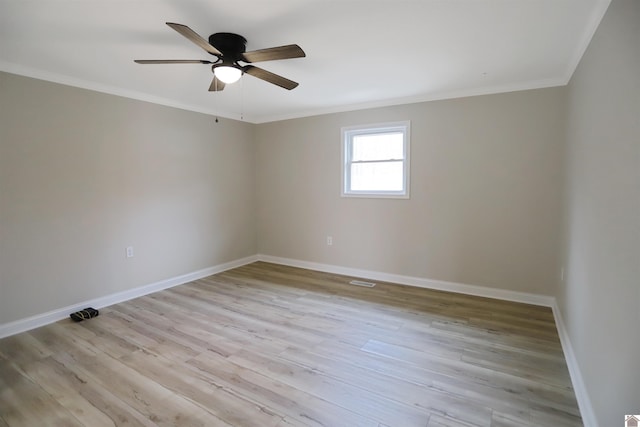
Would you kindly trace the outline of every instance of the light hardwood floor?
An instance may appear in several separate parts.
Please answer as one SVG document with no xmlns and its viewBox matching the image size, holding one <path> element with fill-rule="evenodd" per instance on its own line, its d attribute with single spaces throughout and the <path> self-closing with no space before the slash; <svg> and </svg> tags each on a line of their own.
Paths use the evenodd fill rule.
<svg viewBox="0 0 640 427">
<path fill-rule="evenodd" d="M 548 308 L 381 283 L 370 289 L 347 284 L 351 278 L 264 263 L 256 263 L 101 310 L 99 317 L 76 324 L 68 320 L 0 340 L 0 426 L 241 426 L 502 427 L 565 427 L 582 425 L 552 314 Z"/>
</svg>

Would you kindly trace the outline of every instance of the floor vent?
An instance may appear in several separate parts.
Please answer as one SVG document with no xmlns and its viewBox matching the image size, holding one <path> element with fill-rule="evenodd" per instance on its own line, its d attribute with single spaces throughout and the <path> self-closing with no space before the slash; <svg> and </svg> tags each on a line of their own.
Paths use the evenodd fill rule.
<svg viewBox="0 0 640 427">
<path fill-rule="evenodd" d="M 368 282 L 356 280 L 352 280 L 349 284 L 363 287 L 367 287 L 371 288 L 375 286 L 375 283 Z"/>
</svg>

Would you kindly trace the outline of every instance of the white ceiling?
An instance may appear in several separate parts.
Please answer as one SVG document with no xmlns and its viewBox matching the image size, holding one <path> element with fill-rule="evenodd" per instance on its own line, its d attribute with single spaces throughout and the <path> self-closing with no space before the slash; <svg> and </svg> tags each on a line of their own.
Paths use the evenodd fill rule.
<svg viewBox="0 0 640 427">
<path fill-rule="evenodd" d="M 0 0 L 0 70 L 201 112 L 257 123 L 361 108 L 562 85 L 567 83 L 611 0 L 199 0 Z M 300 83 L 299 88 L 289 91 L 247 75 L 218 94 L 207 91 L 212 78 L 210 66 L 197 64 L 163 65 L 138 65 L 133 59 L 210 59 L 214 58 L 164 24 L 170 22 L 185 24 L 206 39 L 214 32 L 235 32 L 247 38 L 247 51 L 295 43 L 304 49 L 308 57 L 255 64 Z"/>
</svg>

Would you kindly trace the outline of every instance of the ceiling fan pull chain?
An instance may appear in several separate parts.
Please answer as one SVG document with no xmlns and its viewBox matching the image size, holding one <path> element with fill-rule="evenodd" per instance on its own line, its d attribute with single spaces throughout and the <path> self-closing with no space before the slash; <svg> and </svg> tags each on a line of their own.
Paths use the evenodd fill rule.
<svg viewBox="0 0 640 427">
<path fill-rule="evenodd" d="M 241 121 L 244 121 L 244 102 L 245 98 L 244 89 L 244 79 L 242 79 L 241 82 Z"/>
<path fill-rule="evenodd" d="M 218 96 L 214 96 L 214 105 L 216 113 L 216 116 L 215 123 L 217 123 L 219 122 L 218 115 L 217 117 L 219 110 L 219 105 Z M 217 79 L 214 79 L 214 83 L 216 91 L 217 91 L 217 83 L 218 85 Z"/>
</svg>

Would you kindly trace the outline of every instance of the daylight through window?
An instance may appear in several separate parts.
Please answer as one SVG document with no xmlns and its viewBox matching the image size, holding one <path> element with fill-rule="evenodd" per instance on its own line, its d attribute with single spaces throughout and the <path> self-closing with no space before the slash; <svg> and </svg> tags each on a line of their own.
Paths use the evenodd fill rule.
<svg viewBox="0 0 640 427">
<path fill-rule="evenodd" d="M 343 166 L 343 196 L 368 197 L 385 197 L 408 198 L 409 170 L 409 121 L 405 122 L 342 128 Z"/>
</svg>

